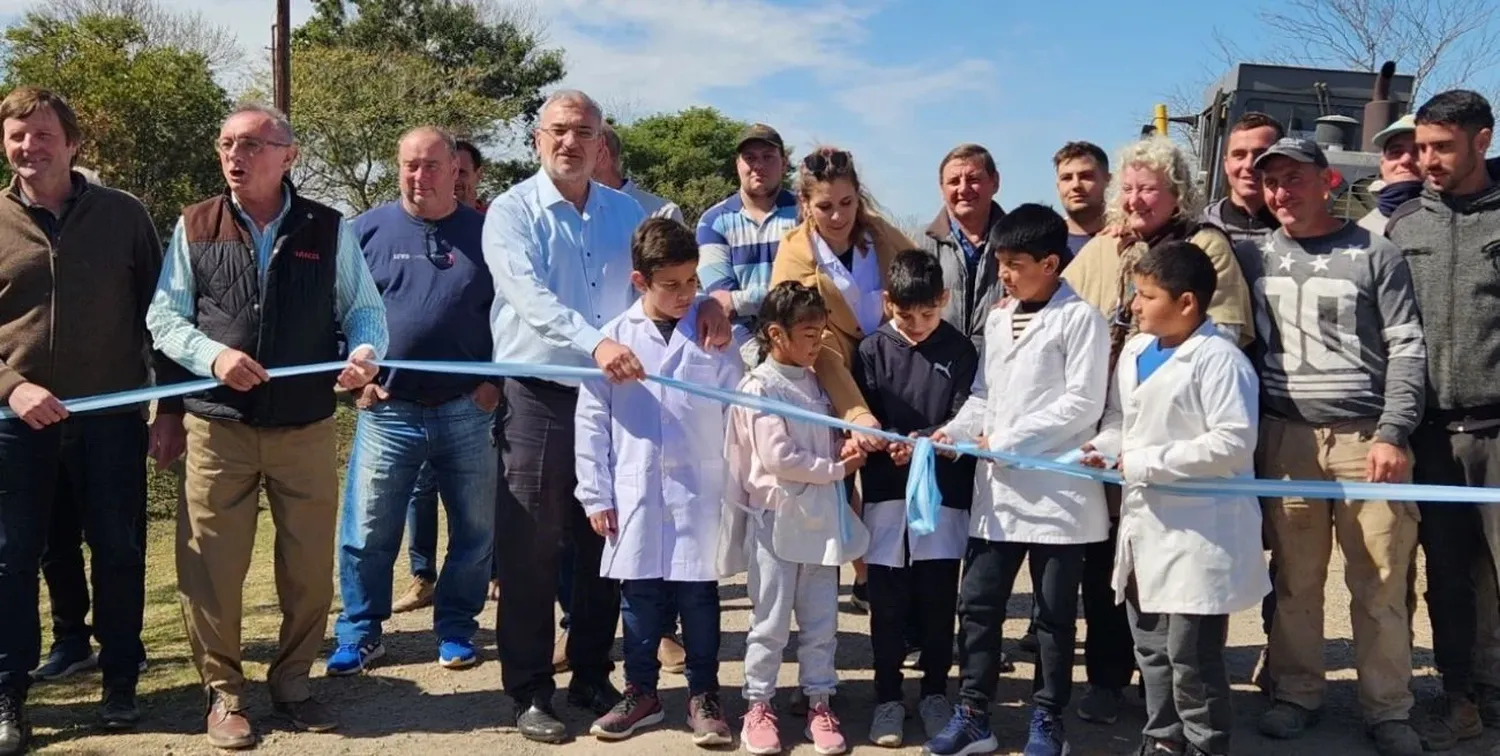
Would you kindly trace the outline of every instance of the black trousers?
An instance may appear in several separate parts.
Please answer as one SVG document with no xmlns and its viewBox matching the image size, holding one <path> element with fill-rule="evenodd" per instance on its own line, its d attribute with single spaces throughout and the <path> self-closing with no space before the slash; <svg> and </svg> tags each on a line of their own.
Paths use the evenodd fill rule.
<svg viewBox="0 0 1500 756">
<path fill-rule="evenodd" d="M 958 594 L 959 560 L 918 560 L 907 567 L 867 566 L 871 620 L 870 638 L 873 652 L 877 703 L 902 700 L 902 666 L 913 623 L 922 673 L 921 695 L 945 694 L 948 674 L 953 662 L 954 619 Z"/>
<path fill-rule="evenodd" d="M 1088 683 L 1092 686 L 1114 690 L 1125 688 L 1130 684 L 1136 666 L 1130 624 L 1125 605 L 1116 603 L 1112 581 L 1118 522 L 1112 524 L 1109 540 L 1085 545 L 1081 589 L 1084 618 L 1087 628 L 1084 647 L 1085 665 Z"/>
<path fill-rule="evenodd" d="M 54 517 L 60 515 L 81 528 L 92 558 L 94 632 L 100 643 L 100 668 L 105 685 L 134 686 L 144 654 L 141 638 L 145 592 L 145 548 L 147 427 L 139 412 L 77 415 L 35 432 L 18 419 L 0 420 L 0 613 L 0 691 L 24 700 L 30 681 L 29 675 L 40 659 L 38 574 Z M 81 598 L 87 611 L 87 590 Z"/>
<path fill-rule="evenodd" d="M 1038 657 L 1033 680 L 1033 701 L 1039 707 L 1058 714 L 1070 703 L 1075 647 L 1078 598 L 1086 546 L 1082 544 L 1037 544 L 988 541 L 971 537 L 965 558 L 966 565 L 959 594 L 961 698 L 966 705 L 986 713 L 997 689 L 1002 653 L 1001 631 L 1014 582 L 1023 561 L 1029 556 L 1035 603 Z"/>
<path fill-rule="evenodd" d="M 90 604 L 90 593 L 83 552 L 84 531 L 83 512 L 79 506 L 58 506 L 53 511 L 45 548 L 39 565 L 47 587 L 51 608 L 53 649 L 66 651 L 71 656 L 80 657 L 88 655 L 93 631 L 87 621 Z"/>
<path fill-rule="evenodd" d="M 1479 508 L 1500 506 L 1458 503 L 1420 502 L 1419 541 L 1426 555 L 1427 599 L 1432 630 L 1435 663 L 1447 692 L 1471 693 L 1474 683 L 1474 656 L 1478 611 L 1496 613 L 1500 606 L 1478 606 L 1474 575 L 1476 569 L 1495 569 L 1495 558 Z M 1415 483 L 1492 487 L 1500 484 L 1500 427 L 1468 433 L 1453 432 L 1436 424 L 1421 426 L 1411 439 L 1415 460 L 1413 478 Z"/>
<path fill-rule="evenodd" d="M 537 380 L 507 380 L 505 384 L 506 410 L 501 448 L 504 476 L 497 497 L 497 558 L 500 598 L 497 614 L 497 635 L 504 691 L 522 708 L 536 701 L 549 701 L 555 689 L 551 659 L 554 640 L 553 607 L 557 597 L 557 560 L 566 538 L 573 546 L 574 564 L 567 655 L 575 682 L 605 681 L 613 668 L 610 654 L 620 613 L 619 583 L 599 577 L 604 539 L 593 532 L 575 496 L 574 423 L 577 389 Z"/>
</svg>

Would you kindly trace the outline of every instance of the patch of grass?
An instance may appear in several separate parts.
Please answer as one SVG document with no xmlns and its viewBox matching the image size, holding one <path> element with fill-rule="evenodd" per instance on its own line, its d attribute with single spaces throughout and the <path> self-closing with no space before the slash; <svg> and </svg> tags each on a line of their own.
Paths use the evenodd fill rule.
<svg viewBox="0 0 1500 756">
<path fill-rule="evenodd" d="M 180 460 L 164 469 L 159 468 L 152 462 L 148 461 L 147 515 L 150 520 L 174 520 L 183 472 L 182 460 Z M 340 403 L 336 411 L 335 420 L 338 427 L 338 459 L 340 479 L 342 481 L 352 443 L 355 421 L 355 411 L 346 393 L 339 393 Z"/>
</svg>

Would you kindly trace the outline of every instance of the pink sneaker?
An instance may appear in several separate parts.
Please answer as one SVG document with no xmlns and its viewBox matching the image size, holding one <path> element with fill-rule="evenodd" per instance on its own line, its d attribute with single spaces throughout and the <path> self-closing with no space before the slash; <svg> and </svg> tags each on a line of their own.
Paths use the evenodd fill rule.
<svg viewBox="0 0 1500 756">
<path fill-rule="evenodd" d="M 821 696 L 814 699 L 807 718 L 808 725 L 806 735 L 812 742 L 817 753 L 823 756 L 831 756 L 845 753 L 847 749 L 846 741 L 839 729 L 839 721 L 829 707 L 826 697 Z"/>
<path fill-rule="evenodd" d="M 761 701 L 751 704 L 743 719 L 741 737 L 742 745 L 747 752 L 759 756 L 766 756 L 782 753 L 775 712 L 768 702 Z"/>
</svg>

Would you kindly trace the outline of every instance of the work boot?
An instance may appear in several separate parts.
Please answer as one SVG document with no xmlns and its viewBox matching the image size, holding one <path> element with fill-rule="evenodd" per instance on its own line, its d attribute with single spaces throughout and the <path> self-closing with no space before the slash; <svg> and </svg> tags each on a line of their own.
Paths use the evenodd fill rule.
<svg viewBox="0 0 1500 756">
<path fill-rule="evenodd" d="M 1368 731 L 1377 752 L 1381 756 L 1421 756 L 1424 751 L 1422 739 L 1408 720 L 1392 720 L 1378 723 Z"/>
<path fill-rule="evenodd" d="M 1484 731 L 1477 704 L 1468 696 L 1461 693 L 1448 693 L 1442 698 L 1433 701 L 1426 715 L 1417 719 L 1414 724 L 1426 750 L 1431 751 L 1448 750 L 1455 747 L 1459 741 L 1477 738 Z"/>
<path fill-rule="evenodd" d="M 24 712 L 24 705 L 19 695 L 0 691 L 0 756 L 18 756 L 26 752 L 30 738 L 30 727 Z"/>
<path fill-rule="evenodd" d="M 1259 717 L 1257 725 L 1260 732 L 1268 737 L 1276 739 L 1293 739 L 1302 736 L 1308 729 L 1317 724 L 1322 714 L 1317 710 L 1311 710 L 1286 701 L 1277 701 Z"/>
<path fill-rule="evenodd" d="M 413 576 L 406 590 L 394 603 L 391 610 L 393 614 L 399 614 L 431 606 L 435 592 L 435 584 L 421 576 Z"/>
</svg>

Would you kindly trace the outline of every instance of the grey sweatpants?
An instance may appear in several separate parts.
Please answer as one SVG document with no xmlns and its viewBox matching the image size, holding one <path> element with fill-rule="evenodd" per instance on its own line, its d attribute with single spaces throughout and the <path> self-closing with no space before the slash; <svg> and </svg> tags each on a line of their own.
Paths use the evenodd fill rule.
<svg viewBox="0 0 1500 756">
<path fill-rule="evenodd" d="M 760 517 L 750 517 L 748 592 L 752 607 L 750 628 L 746 638 L 745 683 L 743 695 L 747 702 L 770 701 L 775 694 L 779 669 L 794 615 L 798 626 L 797 652 L 799 685 L 808 697 L 834 694 L 837 683 L 835 664 L 839 572 L 837 567 L 791 563 L 778 558 L 772 548 L 773 511 L 763 511 Z"/>
<path fill-rule="evenodd" d="M 1224 658 L 1229 619 L 1227 615 L 1142 614 L 1133 595 L 1127 603 L 1137 661 L 1144 684 L 1147 714 L 1143 735 L 1156 741 L 1177 745 L 1191 744 L 1211 756 L 1228 754 L 1233 718 L 1230 699 L 1231 690 Z"/>
</svg>

